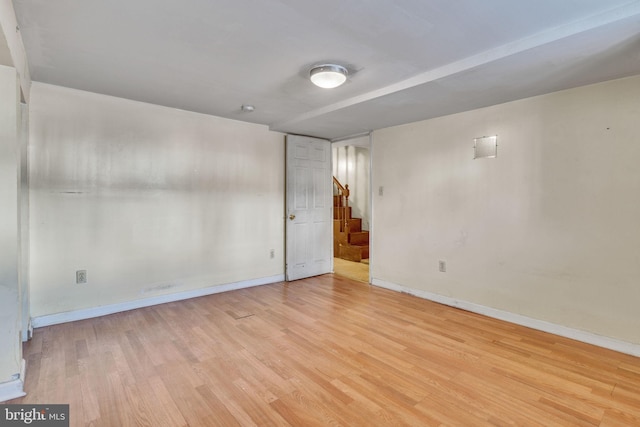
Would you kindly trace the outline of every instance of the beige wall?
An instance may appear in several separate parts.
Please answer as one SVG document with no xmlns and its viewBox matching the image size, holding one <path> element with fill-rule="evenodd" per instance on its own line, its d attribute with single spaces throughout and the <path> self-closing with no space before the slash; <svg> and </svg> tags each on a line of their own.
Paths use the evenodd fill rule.
<svg viewBox="0 0 640 427">
<path fill-rule="evenodd" d="M 34 83 L 31 94 L 30 137 L 30 266 L 32 317 L 118 303 L 165 294 L 284 274 L 284 137 L 266 127 L 43 84 Z M 88 284 L 75 284 L 75 272 L 87 269 Z M 271 248 L 276 256 L 270 259 Z"/>
<path fill-rule="evenodd" d="M 373 278 L 473 303 L 636 344 L 640 342 L 639 304 L 640 294 L 640 76 L 636 76 L 378 131 L 373 134 L 373 191 L 374 205 Z M 498 158 L 473 160 L 473 137 L 498 134 Z M 447 261 L 447 273 L 438 272 L 438 260 Z M 378 196 L 378 186 L 384 186 L 384 196 Z"/>
<path fill-rule="evenodd" d="M 20 373 L 22 359 L 20 334 L 21 326 L 21 309 L 18 276 L 19 265 L 18 256 L 18 157 L 19 143 L 18 139 L 19 105 L 18 87 L 16 70 L 10 67 L 0 66 L 0 384 L 13 380 L 15 375 Z"/>
</svg>

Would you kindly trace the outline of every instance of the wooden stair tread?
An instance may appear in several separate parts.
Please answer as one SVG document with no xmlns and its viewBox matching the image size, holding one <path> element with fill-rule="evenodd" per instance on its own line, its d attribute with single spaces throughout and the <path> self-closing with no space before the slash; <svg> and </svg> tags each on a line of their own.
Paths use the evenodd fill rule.
<svg viewBox="0 0 640 427">
<path fill-rule="evenodd" d="M 349 243 L 353 245 L 368 245 L 369 241 L 369 232 L 367 231 L 361 231 L 359 232 L 350 232 L 348 238 Z"/>
<path fill-rule="evenodd" d="M 334 232 L 345 232 L 345 222 L 350 232 L 362 232 L 362 219 L 358 218 L 351 218 L 346 220 L 342 219 L 334 219 L 333 222 L 334 228 Z"/>
<path fill-rule="evenodd" d="M 334 247 L 334 256 L 344 259 L 354 261 L 359 261 L 369 258 L 369 232 L 362 229 L 362 218 L 352 218 L 352 209 L 348 202 L 349 192 L 348 185 L 343 186 L 334 176 L 334 183 L 337 187 L 338 193 L 333 195 L 333 211 L 334 225 L 333 223 L 334 237 L 333 241 Z"/>
</svg>

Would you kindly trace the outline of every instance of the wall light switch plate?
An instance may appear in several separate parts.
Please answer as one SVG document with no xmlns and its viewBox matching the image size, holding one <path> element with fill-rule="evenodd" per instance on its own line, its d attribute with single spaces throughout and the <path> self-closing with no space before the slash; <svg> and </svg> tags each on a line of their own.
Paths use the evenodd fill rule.
<svg viewBox="0 0 640 427">
<path fill-rule="evenodd" d="M 85 270 L 77 270 L 76 273 L 76 283 L 79 284 L 83 284 L 87 283 L 87 271 Z"/>
<path fill-rule="evenodd" d="M 440 260 L 438 263 L 439 271 L 442 272 L 446 272 L 446 261 Z"/>
</svg>

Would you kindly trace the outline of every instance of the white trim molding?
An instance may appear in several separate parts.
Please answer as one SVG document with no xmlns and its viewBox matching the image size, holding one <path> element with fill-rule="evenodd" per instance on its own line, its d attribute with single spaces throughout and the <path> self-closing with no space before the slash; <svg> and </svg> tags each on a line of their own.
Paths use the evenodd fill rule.
<svg viewBox="0 0 640 427">
<path fill-rule="evenodd" d="M 21 397 L 27 395 L 24 391 L 24 381 L 26 369 L 26 364 L 24 359 L 22 359 L 21 366 L 21 372 L 13 376 L 16 377 L 9 382 L 0 383 L 0 402 L 4 402 L 10 400 Z"/>
<path fill-rule="evenodd" d="M 438 303 L 512 323 L 571 339 L 631 355 L 640 357 L 640 344 L 636 344 L 564 326 L 493 308 L 470 302 L 458 300 L 454 298 L 436 294 L 426 291 L 408 287 L 372 277 L 371 284 L 383 288 L 412 295 Z"/>
<path fill-rule="evenodd" d="M 181 292 L 157 296 L 119 303 L 96 307 L 40 316 L 32 318 L 31 325 L 35 328 L 98 317 L 145 307 L 199 297 L 208 295 L 274 283 L 283 282 L 285 279 L 284 274 L 267 277 L 254 279 Z"/>
</svg>

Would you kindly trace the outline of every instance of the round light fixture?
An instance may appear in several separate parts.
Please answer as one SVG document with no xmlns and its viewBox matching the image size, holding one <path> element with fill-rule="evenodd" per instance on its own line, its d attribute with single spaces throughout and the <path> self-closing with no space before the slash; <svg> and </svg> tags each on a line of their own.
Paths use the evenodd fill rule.
<svg viewBox="0 0 640 427">
<path fill-rule="evenodd" d="M 328 89 L 337 87 L 341 85 L 346 81 L 348 73 L 347 69 L 343 66 L 332 64 L 321 64 L 323 65 L 314 66 L 310 71 L 310 80 L 317 86 Z"/>
</svg>

